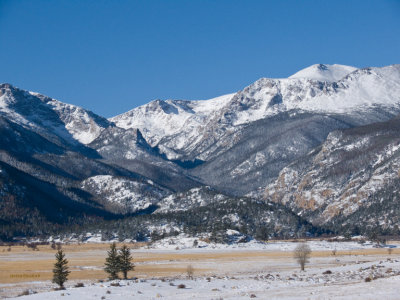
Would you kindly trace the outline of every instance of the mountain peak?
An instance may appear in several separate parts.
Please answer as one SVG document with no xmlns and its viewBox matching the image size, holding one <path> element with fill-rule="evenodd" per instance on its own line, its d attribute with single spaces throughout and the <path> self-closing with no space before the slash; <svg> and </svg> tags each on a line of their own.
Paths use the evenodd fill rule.
<svg viewBox="0 0 400 300">
<path fill-rule="evenodd" d="M 0 88 L 4 88 L 8 89 L 13 87 L 11 84 L 7 83 L 0 83 Z"/>
<path fill-rule="evenodd" d="M 53 138 L 56 136 L 61 137 L 66 141 L 74 145 L 78 142 L 83 144 L 87 144 L 93 141 L 100 133 L 105 128 L 111 125 L 106 119 L 75 105 L 64 103 L 38 93 L 26 91 L 15 87 L 8 83 L 0 84 L 0 116 L 3 116 L 24 127 L 29 128 L 40 134 L 49 138 Z"/>
<path fill-rule="evenodd" d="M 301 70 L 289 77 L 290 78 L 303 78 L 321 81 L 334 82 L 338 81 L 353 71 L 357 70 L 357 68 L 350 66 L 335 64 L 331 65 L 325 64 L 315 64 L 311 66 Z"/>
</svg>

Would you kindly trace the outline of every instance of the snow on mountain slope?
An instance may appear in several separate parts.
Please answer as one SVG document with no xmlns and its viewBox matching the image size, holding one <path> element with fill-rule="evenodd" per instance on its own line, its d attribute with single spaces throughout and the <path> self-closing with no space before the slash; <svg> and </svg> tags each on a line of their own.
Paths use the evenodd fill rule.
<svg viewBox="0 0 400 300">
<path fill-rule="evenodd" d="M 400 110 L 400 64 L 381 68 L 370 68 L 356 70 L 337 82 L 331 83 L 305 79 L 274 79 L 262 78 L 234 95 L 230 101 L 217 112 L 206 120 L 206 124 L 199 126 L 196 131 L 183 131 L 176 135 L 162 138 L 159 147 L 170 157 L 178 157 L 183 153 L 189 157 L 209 160 L 237 144 L 240 139 L 247 138 L 240 136 L 244 127 L 253 126 L 256 122 L 281 116 L 283 124 L 287 113 L 294 114 L 301 112 L 306 112 L 314 114 L 334 114 L 348 119 L 349 124 L 360 125 L 387 120 L 396 115 Z M 176 141 L 185 138 L 187 142 L 185 147 L 181 147 Z"/>
<path fill-rule="evenodd" d="M 232 98 L 234 94 L 228 94 L 208 100 L 197 100 L 193 101 L 175 100 L 156 100 L 110 119 L 116 125 L 125 129 L 138 128 L 142 133 L 148 142 L 154 147 L 163 138 L 161 137 L 174 135 L 185 130 L 193 130 L 205 123 L 207 118 L 226 104 Z"/>
<path fill-rule="evenodd" d="M 357 70 L 357 68 L 350 66 L 335 64 L 331 65 L 323 64 L 316 64 L 301 70 L 289 77 L 290 78 L 303 78 L 321 81 L 333 82 L 338 81 L 353 71 Z"/>
<path fill-rule="evenodd" d="M 194 188 L 189 190 L 185 192 L 182 192 L 170 195 L 166 197 L 156 204 L 159 208 L 155 211 L 158 213 L 172 211 L 183 211 L 191 209 L 198 207 L 205 206 L 211 203 L 216 203 L 216 202 L 229 199 L 229 197 L 225 195 L 212 190 L 209 186 L 202 186 L 204 187 Z"/>
<path fill-rule="evenodd" d="M 397 111 L 400 107 L 400 65 L 396 65 L 380 68 L 355 69 L 354 67 L 338 65 L 315 65 L 301 71 L 286 79 L 277 79 L 261 78 L 238 93 L 204 101 L 164 101 L 158 100 L 134 109 L 129 112 L 109 119 L 124 128 L 139 128 L 148 142 L 153 146 L 158 145 L 161 151 L 171 159 L 179 159 L 183 157 L 189 159 L 197 158 L 207 160 L 211 152 L 207 149 L 221 139 L 221 134 L 235 132 L 239 126 L 246 126 L 250 123 L 289 111 L 294 110 L 332 114 L 357 114 L 362 110 L 374 110 L 378 107 L 391 114 L 394 107 Z M 230 145 L 232 141 L 221 142 L 221 145 Z"/>
<path fill-rule="evenodd" d="M 149 180 L 145 182 L 136 181 L 128 178 L 119 177 L 107 175 L 100 175 L 98 176 L 94 176 L 82 181 L 82 189 L 86 190 L 99 197 L 107 208 L 114 207 L 124 213 L 133 212 L 145 209 L 154 204 L 168 193 L 164 190 Z"/>
<path fill-rule="evenodd" d="M 336 82 L 324 82 L 303 78 L 275 79 L 262 78 L 235 95 L 232 99 L 223 109 L 222 122 L 226 124 L 239 125 L 253 122 L 278 113 L 295 109 L 311 112 L 336 113 L 350 113 L 361 109 L 370 108 L 379 105 L 390 107 L 394 106 L 399 107 L 400 101 L 400 65 L 393 65 L 389 67 L 358 69 Z"/>
<path fill-rule="evenodd" d="M 399 215 L 398 208 L 400 184 L 400 119 L 396 118 L 386 122 L 376 123 L 360 127 L 332 132 L 323 144 L 304 157 L 284 168 L 275 182 L 267 187 L 265 191 L 266 199 L 286 205 L 300 215 L 307 216 L 315 224 L 325 224 L 330 221 L 339 224 L 347 224 L 360 226 L 364 229 L 368 226 L 374 227 L 378 224 L 386 229 L 392 230 L 399 221 Z"/>
<path fill-rule="evenodd" d="M 42 134 L 48 135 L 49 134 L 55 137 L 60 137 L 69 142 L 75 144 L 77 141 L 83 144 L 88 144 L 96 138 L 104 128 L 111 125 L 106 119 L 96 115 L 93 113 L 77 106 L 66 104 L 37 93 L 24 91 L 7 84 L 0 84 L 0 114 L 17 123 L 28 128 L 33 129 Z"/>
</svg>

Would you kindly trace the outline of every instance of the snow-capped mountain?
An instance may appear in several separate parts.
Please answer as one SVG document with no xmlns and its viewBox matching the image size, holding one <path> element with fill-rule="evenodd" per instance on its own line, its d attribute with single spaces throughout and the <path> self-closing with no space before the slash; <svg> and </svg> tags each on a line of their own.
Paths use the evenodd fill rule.
<svg viewBox="0 0 400 300">
<path fill-rule="evenodd" d="M 272 181 L 283 167 L 322 143 L 332 130 L 357 126 L 390 119 L 400 112 L 400 65 L 394 65 L 390 67 L 357 69 L 335 82 L 321 81 L 305 78 L 272 79 L 262 78 L 234 95 L 220 106 L 206 116 L 202 116 L 204 123 L 193 128 L 183 126 L 182 131 L 159 138 L 157 146 L 169 159 L 193 160 L 197 159 L 204 162 L 190 172 L 206 184 L 229 193 L 241 195 L 252 192 Z M 158 118 L 146 119 L 142 123 L 157 123 Z M 118 120 L 113 119 L 118 125 Z"/>
<path fill-rule="evenodd" d="M 340 80 L 347 75 L 352 72 L 356 70 L 357 68 L 350 66 L 341 65 L 337 64 L 332 65 L 322 64 L 316 64 L 301 70 L 298 72 L 290 76 L 289 78 L 303 78 L 315 80 L 320 81 L 335 82 Z"/>
<path fill-rule="evenodd" d="M 385 133 L 374 131 L 374 125 L 359 127 L 378 122 L 385 122 L 400 114 L 400 65 L 361 69 L 340 65 L 314 65 L 286 78 L 277 79 L 261 78 L 238 92 L 207 100 L 192 101 L 180 100 L 157 100 L 108 120 L 82 108 L 67 104 L 36 93 L 23 91 L 8 84 L 0 84 L 0 162 L 8 177 L 22 190 L 33 191 L 20 193 L 21 203 L 38 203 L 39 211 L 46 210 L 46 200 L 54 204 L 53 212 L 68 219 L 69 213 L 74 221 L 82 218 L 81 211 L 87 215 L 106 216 L 157 212 L 157 216 L 167 214 L 167 219 L 179 215 L 181 221 L 185 212 L 222 207 L 224 202 L 232 203 L 239 199 L 245 199 L 261 207 L 265 196 L 277 202 L 277 211 L 284 210 L 286 215 L 292 210 L 318 226 L 320 218 L 333 221 L 367 211 L 368 206 L 356 204 L 354 198 L 348 197 L 346 185 L 356 186 L 361 179 L 352 173 L 339 178 L 343 181 L 339 187 L 333 175 L 326 170 L 332 165 L 324 160 L 319 161 L 320 171 L 314 164 L 321 156 L 318 149 L 341 144 L 363 150 L 367 145 L 360 139 L 359 144 L 351 146 L 345 129 L 365 128 L 370 142 Z M 367 202 L 378 193 L 372 192 L 381 173 L 370 164 L 372 159 L 357 162 L 363 179 L 369 182 L 357 188 L 357 193 L 362 192 Z M 384 138 L 387 145 L 373 155 L 384 159 L 389 152 L 397 156 L 397 141 L 392 134 Z M 303 176 L 312 178 L 312 197 L 302 184 Z M 301 177 L 292 179 L 291 183 L 283 188 L 279 186 L 283 178 L 294 175 Z M 391 158 L 385 167 L 392 170 L 396 163 L 395 157 L 390 154 Z M 343 157 L 333 155 L 342 152 L 334 150 L 330 160 L 339 160 Z M 300 202 L 292 197 L 293 190 L 302 197 Z M 384 183 L 396 174 L 388 172 L 385 176 Z M 309 166 L 300 168 L 302 159 L 309 161 Z M 324 193 L 325 189 L 335 189 L 334 194 Z M 68 209 L 77 205 L 85 209 Z M 385 194 L 385 201 L 392 199 Z M 263 192 L 268 185 L 268 193 Z"/>
<path fill-rule="evenodd" d="M 207 124 L 209 119 L 223 107 L 232 98 L 234 94 L 230 94 L 207 100 L 188 101 L 180 100 L 170 100 L 164 101 L 160 100 L 156 100 L 125 113 L 109 119 L 119 127 L 126 129 L 134 128 L 138 128 L 142 133 L 151 146 L 155 146 L 159 144 L 161 139 L 165 137 L 176 136 L 174 143 L 176 150 L 184 147 L 188 142 L 188 140 L 201 134 L 201 128 Z"/>
<path fill-rule="evenodd" d="M 40 94 L 32 92 L 28 92 L 14 87 L 8 84 L 0 84 L 0 114 L 18 124 L 46 135 L 50 135 L 53 137 L 61 138 L 66 142 L 75 144 L 77 140 L 81 144 L 87 144 L 94 140 L 101 132 L 105 128 L 110 127 L 110 122 L 106 119 L 96 115 L 89 111 L 74 105 L 64 103 Z"/>
<path fill-rule="evenodd" d="M 399 108 L 400 76 L 400 65 L 395 65 L 382 68 L 372 68 L 360 69 L 339 65 L 315 65 L 301 71 L 286 79 L 276 79 L 262 78 L 239 92 L 206 101 L 164 101 L 158 100 L 132 110 L 109 120 L 124 128 L 139 128 L 145 137 L 153 146 L 157 145 L 170 159 L 197 159 L 207 160 L 215 156 L 215 149 L 219 147 L 223 151 L 232 144 L 221 137 L 225 134 L 234 133 L 238 128 L 281 113 L 296 110 L 315 113 L 338 114 L 359 114 L 360 110 L 375 110 L 379 107 L 392 115 L 393 106 L 397 112 Z M 370 119 L 364 121 L 360 118 L 360 124 L 370 123 Z M 373 121 L 380 121 L 380 116 Z"/>
</svg>

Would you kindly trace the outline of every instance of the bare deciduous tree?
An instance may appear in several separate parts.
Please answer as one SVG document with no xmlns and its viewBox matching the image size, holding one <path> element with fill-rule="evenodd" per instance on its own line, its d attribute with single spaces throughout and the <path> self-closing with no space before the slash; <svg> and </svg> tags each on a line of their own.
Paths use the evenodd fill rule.
<svg viewBox="0 0 400 300">
<path fill-rule="evenodd" d="M 309 246 L 305 243 L 300 243 L 302 244 L 297 245 L 294 251 L 294 257 L 300 265 L 302 271 L 304 271 L 305 265 L 305 264 L 309 262 L 309 259 L 311 254 L 311 250 Z"/>
</svg>

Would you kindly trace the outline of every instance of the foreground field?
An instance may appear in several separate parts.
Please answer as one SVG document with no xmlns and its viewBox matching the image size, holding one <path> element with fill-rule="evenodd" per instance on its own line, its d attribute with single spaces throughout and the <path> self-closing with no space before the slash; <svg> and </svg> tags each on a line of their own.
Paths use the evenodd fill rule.
<svg viewBox="0 0 400 300">
<path fill-rule="evenodd" d="M 68 258 L 71 274 L 65 291 L 51 291 L 54 286 L 50 281 L 55 251 L 48 246 L 39 246 L 38 251 L 33 251 L 25 247 L 0 248 L 0 297 L 14 297 L 28 290 L 39 294 L 25 296 L 29 299 L 102 299 L 120 299 L 135 296 L 135 299 L 149 299 L 162 297 L 166 299 L 187 299 L 191 298 L 206 299 L 246 299 L 253 297 L 264 299 L 268 298 L 317 299 L 333 298 L 354 299 L 375 299 L 379 298 L 398 299 L 397 291 L 400 280 L 400 253 L 395 244 L 391 254 L 387 248 L 373 248 L 371 244 L 362 246 L 352 242 L 346 243 L 308 242 L 313 250 L 311 260 L 304 272 L 300 272 L 298 266 L 291 256 L 296 243 L 283 242 L 266 244 L 223 247 L 190 248 L 177 250 L 151 249 L 132 249 L 136 269 L 128 275 L 138 280 L 121 281 L 121 287 L 112 287 L 109 282 L 97 282 L 107 277 L 102 268 L 109 244 L 99 244 L 64 245 L 63 248 Z M 195 272 L 195 280 L 187 280 L 185 272 L 188 265 L 193 265 Z M 84 282 L 85 288 L 73 288 L 77 282 Z M 184 284 L 185 288 L 177 289 L 178 284 Z M 371 278 L 371 282 L 365 282 L 366 278 Z M 334 256 L 333 249 L 337 249 Z"/>
</svg>

